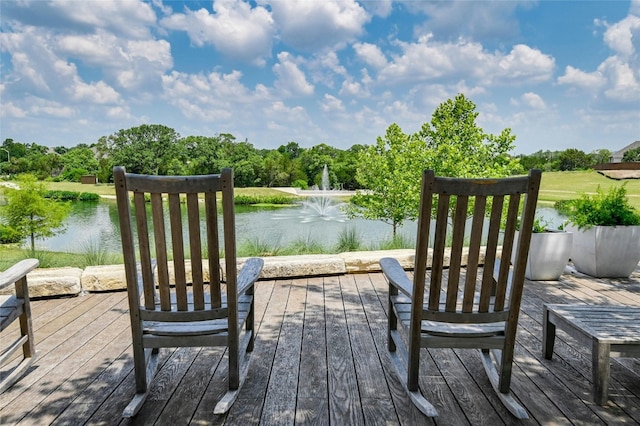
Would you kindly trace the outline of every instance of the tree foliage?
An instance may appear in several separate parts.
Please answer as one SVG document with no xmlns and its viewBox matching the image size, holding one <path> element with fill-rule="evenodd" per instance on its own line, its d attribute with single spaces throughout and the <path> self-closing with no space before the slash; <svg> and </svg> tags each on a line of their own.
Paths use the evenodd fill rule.
<svg viewBox="0 0 640 426">
<path fill-rule="evenodd" d="M 179 135 L 175 130 L 166 126 L 154 124 L 146 125 L 121 130 L 107 137 L 106 141 L 113 165 L 124 166 L 128 172 L 144 174 L 167 174 L 169 159 L 181 159 L 181 153 L 178 145 Z"/>
<path fill-rule="evenodd" d="M 453 177 L 502 177 L 511 175 L 522 170 L 517 160 L 513 158 L 509 153 L 514 147 L 515 136 L 511 134 L 511 130 L 507 127 L 498 135 L 487 134 L 476 123 L 477 116 L 476 105 L 462 94 L 458 94 L 454 99 L 449 99 L 438 106 L 434 112 L 430 123 L 425 123 L 417 134 L 425 141 L 426 147 L 425 167 L 432 168 L 437 175 Z"/>
<path fill-rule="evenodd" d="M 583 150 L 573 149 L 568 149 L 561 153 L 559 159 L 559 169 L 562 171 L 583 170 L 592 167 L 595 163 L 594 158 L 585 153 Z"/>
<path fill-rule="evenodd" d="M 61 176 L 63 180 L 78 182 L 80 181 L 82 175 L 97 175 L 99 168 L 99 163 L 92 149 L 85 145 L 75 147 L 69 150 L 60 157 L 63 168 L 61 172 Z"/>
<path fill-rule="evenodd" d="M 361 151 L 358 160 L 356 172 L 356 179 L 367 191 L 358 191 L 351 199 L 351 204 L 348 209 L 348 213 L 351 217 L 360 216 L 370 219 L 384 221 L 392 225 L 394 238 L 397 233 L 397 228 L 406 220 L 410 220 L 417 217 L 420 181 L 420 171 L 423 165 L 422 159 L 425 152 L 424 142 L 419 138 L 404 133 L 398 125 L 394 123 L 388 127 L 384 137 L 378 137 L 376 145 L 368 147 Z"/>
<path fill-rule="evenodd" d="M 622 161 L 625 162 L 636 162 L 640 161 L 640 147 L 632 149 L 631 149 L 625 152 L 623 155 Z"/>
<path fill-rule="evenodd" d="M 498 135 L 486 134 L 476 123 L 477 114 L 475 104 L 461 94 L 442 103 L 434 112 L 430 123 L 423 124 L 420 131 L 413 135 L 406 135 L 396 123 L 389 127 L 384 138 L 378 138 L 376 145 L 365 149 L 359 157 L 356 178 L 368 192 L 358 192 L 352 199 L 352 205 L 349 211 L 351 216 L 360 215 L 366 218 L 383 220 L 392 224 L 395 237 L 398 225 L 407 219 L 413 219 L 417 216 L 422 172 L 426 168 L 433 169 L 437 175 L 452 177 L 504 177 L 522 171 L 520 163 L 509 155 L 516 137 L 506 128 Z"/>
<path fill-rule="evenodd" d="M 2 216 L 8 226 L 18 232 L 21 238 L 29 237 L 31 252 L 35 252 L 35 239 L 50 237 L 63 230 L 63 222 L 68 213 L 68 206 L 59 202 L 52 201 L 45 198 L 46 189 L 43 183 L 36 180 L 35 176 L 26 174 L 19 177 L 18 181 L 19 189 L 8 188 L 5 190 L 6 204 L 0 210 Z"/>
</svg>

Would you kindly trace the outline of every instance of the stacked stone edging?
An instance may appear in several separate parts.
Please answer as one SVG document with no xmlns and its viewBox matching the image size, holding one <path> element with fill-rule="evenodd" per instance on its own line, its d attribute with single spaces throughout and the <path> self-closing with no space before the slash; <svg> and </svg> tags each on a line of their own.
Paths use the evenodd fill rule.
<svg viewBox="0 0 640 426">
<path fill-rule="evenodd" d="M 38 268 L 27 275 L 30 298 L 57 296 L 72 296 L 80 294 L 82 291 L 81 277 L 83 273 L 83 269 L 72 267 L 44 269 Z M 1 294 L 7 294 L 15 292 L 15 286 L 9 286 L 2 291 Z"/>
<path fill-rule="evenodd" d="M 404 269 L 413 269 L 414 249 L 401 249 L 399 250 L 348 252 L 332 255 L 305 255 L 264 257 L 265 264 L 260 279 L 291 278 L 313 276 L 339 275 L 354 273 L 366 273 L 380 271 L 379 260 L 383 257 L 393 257 L 399 260 Z M 30 297 L 44 297 L 78 295 L 84 292 L 94 292 L 126 290 L 124 265 L 112 265 L 90 266 L 84 269 L 68 267 L 64 268 L 38 268 L 28 275 Z M 186 264 L 187 277 L 190 277 L 190 265 Z M 173 265 L 169 263 L 170 276 L 173 276 Z M 208 271 L 205 266 L 204 279 L 208 279 Z M 244 261 L 241 257 L 238 261 L 240 268 Z M 3 292 L 10 293 L 14 289 L 10 287 Z M 463 262 L 466 258 L 466 253 L 463 253 Z M 222 261 L 222 268 L 224 273 L 224 261 Z"/>
</svg>

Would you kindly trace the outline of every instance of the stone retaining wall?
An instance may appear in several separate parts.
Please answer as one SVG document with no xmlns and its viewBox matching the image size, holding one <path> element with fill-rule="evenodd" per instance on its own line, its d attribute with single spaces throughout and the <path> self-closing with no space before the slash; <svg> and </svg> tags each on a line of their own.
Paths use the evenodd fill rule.
<svg viewBox="0 0 640 426">
<path fill-rule="evenodd" d="M 380 271 L 378 261 L 383 257 L 394 257 L 399 260 L 405 269 L 412 269 L 414 260 L 414 249 L 409 249 L 399 250 L 350 252 L 332 255 L 309 255 L 264 257 L 265 264 L 260 279 L 289 278 L 312 276 L 339 275 L 349 273 L 364 273 Z M 84 269 L 70 267 L 49 269 L 39 268 L 28 274 L 29 291 L 31 297 L 74 296 L 86 292 L 93 292 L 122 290 L 126 289 L 124 265 L 104 265 L 102 266 L 90 266 Z M 190 268 L 187 263 L 187 276 L 190 277 Z M 239 258 L 238 262 L 240 267 L 245 260 Z M 13 291 L 13 287 L 8 287 L 4 292 Z M 208 279 L 208 270 L 205 270 L 205 280 Z M 463 260 L 467 258 L 464 253 Z"/>
</svg>

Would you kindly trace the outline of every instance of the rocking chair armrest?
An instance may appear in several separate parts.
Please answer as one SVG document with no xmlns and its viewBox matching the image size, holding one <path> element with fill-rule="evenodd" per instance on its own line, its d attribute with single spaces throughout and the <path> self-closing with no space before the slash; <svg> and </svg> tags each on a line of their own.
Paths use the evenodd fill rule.
<svg viewBox="0 0 640 426">
<path fill-rule="evenodd" d="M 15 264 L 3 272 L 0 273 L 0 289 L 3 289 L 13 284 L 20 279 L 24 277 L 30 272 L 37 268 L 40 262 L 36 259 L 24 259 Z"/>
<path fill-rule="evenodd" d="M 410 298 L 412 297 L 413 289 L 413 284 L 402 267 L 397 259 L 386 257 L 388 258 L 383 258 L 379 261 L 382 271 L 387 278 L 390 284 L 397 288 L 403 294 Z"/>
<path fill-rule="evenodd" d="M 263 267 L 264 263 L 263 259 L 259 258 L 248 258 L 245 262 L 239 274 L 238 273 L 237 284 L 238 294 L 244 294 L 249 287 L 254 284 L 259 277 Z"/>
</svg>

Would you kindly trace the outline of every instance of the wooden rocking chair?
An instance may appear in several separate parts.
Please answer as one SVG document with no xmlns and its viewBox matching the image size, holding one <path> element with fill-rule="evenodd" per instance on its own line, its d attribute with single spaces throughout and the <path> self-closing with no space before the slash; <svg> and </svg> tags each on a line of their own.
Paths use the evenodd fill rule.
<svg viewBox="0 0 640 426">
<path fill-rule="evenodd" d="M 0 291 L 15 284 L 15 294 L 9 295 L 0 295 L 0 333 L 18 318 L 21 331 L 18 339 L 9 345 L 0 347 L 0 366 L 7 364 L 16 352 L 22 349 L 22 358 L 17 365 L 3 373 L 3 377 L 0 381 L 0 393 L 14 384 L 25 372 L 31 365 L 35 359 L 36 354 L 35 350 L 27 281 L 27 274 L 38 267 L 39 263 L 38 259 L 26 259 L 17 263 L 0 274 Z M 1 342 L 6 343 L 7 339 L 3 337 Z"/>
<path fill-rule="evenodd" d="M 258 258 L 247 259 L 240 273 L 237 274 L 235 236 L 233 170 L 225 169 L 219 175 L 187 176 L 152 176 L 128 174 L 123 167 L 114 167 L 114 173 L 132 329 L 136 390 L 136 394 L 123 413 L 124 417 L 133 417 L 144 403 L 157 368 L 159 348 L 221 346 L 228 347 L 229 372 L 228 391 L 213 411 L 218 414 L 227 412 L 235 400 L 246 376 L 254 339 L 254 284 L 262 271 L 263 261 Z M 224 241 L 225 273 L 225 285 L 221 285 L 220 247 L 216 196 L 222 194 L 222 230 Z M 164 204 L 168 204 L 169 220 L 165 223 Z M 208 255 L 208 262 L 203 261 L 203 250 Z M 136 244 L 140 257 L 137 262 Z M 183 228 L 183 215 L 187 217 Z M 190 262 L 186 257 L 190 251 Z"/>
<path fill-rule="evenodd" d="M 409 278 L 395 258 L 382 258 L 380 264 L 389 284 L 388 348 L 399 376 L 406 379 L 406 388 L 413 403 L 427 416 L 437 416 L 437 409 L 424 398 L 418 388 L 420 348 L 468 348 L 481 349 L 484 366 L 493 387 L 505 407 L 518 418 L 528 418 L 527 412 L 510 393 L 510 385 L 516 332 L 528 252 L 541 176 L 540 170 L 533 170 L 526 176 L 495 179 L 471 179 L 436 177 L 433 171 L 425 170 L 423 176 L 413 280 Z M 449 237 L 451 242 L 447 275 L 445 245 Z M 463 267 L 464 245 L 466 237 L 469 244 L 465 271 Z M 525 196 L 523 213 L 519 214 L 521 195 Z M 514 249 L 516 254 L 513 268 L 508 262 Z M 515 239 L 515 230 L 520 225 L 519 239 Z M 466 236 L 465 227 L 470 224 L 470 236 Z M 432 210 L 436 213 L 435 223 L 431 222 Z M 504 225 L 503 242 L 498 239 Z M 425 284 L 428 279 L 429 284 L 425 295 Z"/>
</svg>

